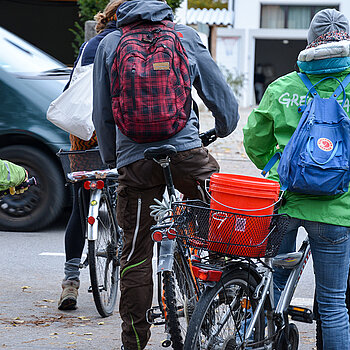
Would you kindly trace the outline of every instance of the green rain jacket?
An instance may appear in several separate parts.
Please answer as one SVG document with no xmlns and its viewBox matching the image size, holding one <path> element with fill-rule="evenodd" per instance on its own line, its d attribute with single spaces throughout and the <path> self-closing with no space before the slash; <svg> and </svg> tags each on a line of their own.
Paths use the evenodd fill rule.
<svg viewBox="0 0 350 350">
<path fill-rule="evenodd" d="M 259 169 L 263 169 L 271 157 L 278 151 L 283 151 L 296 128 L 301 116 L 297 110 L 299 106 L 305 103 L 305 98 L 308 90 L 295 71 L 278 79 L 269 85 L 258 107 L 254 109 L 248 117 L 248 121 L 243 130 L 244 134 L 244 146 L 247 154 L 252 161 Z M 287 191 L 285 195 L 285 202 L 281 208 L 279 213 L 286 213 L 295 218 L 344 226 L 350 226 L 350 193 L 334 196 L 315 196 L 292 193 Z M 342 60 L 333 58 L 303 63 L 303 70 L 308 76 L 313 85 L 324 77 L 332 75 L 342 81 L 350 71 L 350 59 Z M 315 88 L 322 98 L 329 97 L 339 84 L 335 79 L 327 79 Z M 346 89 L 346 97 L 344 109 L 350 116 L 350 106 L 349 102 L 350 90 L 350 84 Z M 278 181 L 277 164 L 269 172 L 269 178 Z M 316 72 L 324 74 L 311 74 Z M 343 98 L 341 94 L 339 101 Z"/>
<path fill-rule="evenodd" d="M 6 190 L 11 187 L 14 187 L 20 184 L 25 180 L 26 176 L 26 172 L 24 168 L 20 166 L 14 164 L 8 161 L 4 160 L 0 160 L 0 191 L 2 191 Z"/>
</svg>

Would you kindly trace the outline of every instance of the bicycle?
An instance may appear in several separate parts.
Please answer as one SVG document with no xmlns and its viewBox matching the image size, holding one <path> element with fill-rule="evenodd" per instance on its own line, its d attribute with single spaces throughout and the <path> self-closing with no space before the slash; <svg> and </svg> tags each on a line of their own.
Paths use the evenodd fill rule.
<svg viewBox="0 0 350 350">
<path fill-rule="evenodd" d="M 95 305 L 99 314 L 103 317 L 107 317 L 112 315 L 116 303 L 119 280 L 119 270 L 122 247 L 122 238 L 123 234 L 121 229 L 118 225 L 116 217 L 116 210 L 117 196 L 116 191 L 118 184 L 118 173 L 116 169 L 108 169 L 106 165 L 102 162 L 98 149 L 93 149 L 82 151 L 64 151 L 60 150 L 57 154 L 61 161 L 65 174 L 67 183 L 83 182 L 84 191 L 80 188 L 78 194 L 78 200 L 81 217 L 81 223 L 87 242 L 87 255 L 85 260 L 80 264 L 80 268 L 84 268 L 89 267 L 90 280 L 91 285 L 87 291 L 92 292 Z M 87 198 L 89 204 L 86 208 Z"/>
<path fill-rule="evenodd" d="M 288 227 L 289 216 L 282 214 L 276 214 L 260 216 L 246 215 L 211 209 L 208 205 L 200 204 L 194 205 L 184 202 L 174 203 L 179 214 L 174 216 L 174 229 L 178 238 L 183 239 L 188 247 L 197 247 L 210 253 L 208 261 L 197 261 L 196 266 L 201 270 L 200 275 L 206 287 L 196 306 L 189 324 L 184 345 L 184 350 L 205 349 L 297 349 L 299 339 L 297 326 L 289 322 L 289 316 L 294 320 L 313 323 L 313 316 L 311 310 L 290 305 L 294 292 L 304 268 L 311 254 L 308 238 L 304 240 L 297 252 L 276 256 L 282 238 Z M 257 244 L 234 244 L 230 239 L 240 223 L 254 221 L 254 226 L 249 233 L 251 235 L 269 223 L 265 238 Z M 292 270 L 275 309 L 273 286 L 273 268 L 278 266 Z M 222 226 L 224 231 L 221 236 L 229 239 L 212 239 L 211 233 L 213 221 L 219 219 L 228 220 L 227 225 Z"/>
<path fill-rule="evenodd" d="M 167 338 L 161 345 L 168 348 L 171 344 L 174 349 L 182 349 L 188 323 L 193 312 L 195 303 L 198 301 L 202 287 L 199 282 L 195 272 L 192 268 L 191 257 L 196 252 L 185 247 L 181 240 L 175 240 L 175 234 L 171 228 L 172 224 L 171 214 L 172 212 L 172 205 L 177 199 L 170 169 L 170 159 L 172 155 L 176 154 L 175 146 L 167 145 L 159 147 L 153 147 L 145 150 L 144 154 L 146 159 L 155 161 L 162 167 L 167 190 L 168 198 L 164 198 L 163 202 L 157 201 L 155 205 L 151 206 L 152 211 L 151 214 L 155 219 L 156 223 L 151 229 L 153 240 L 158 243 L 157 256 L 157 264 L 158 306 L 151 308 L 147 313 L 147 319 L 149 323 L 157 325 L 165 324 L 166 328 Z M 215 128 L 199 135 L 205 147 L 216 140 Z M 158 317 L 162 320 L 157 321 Z"/>
</svg>

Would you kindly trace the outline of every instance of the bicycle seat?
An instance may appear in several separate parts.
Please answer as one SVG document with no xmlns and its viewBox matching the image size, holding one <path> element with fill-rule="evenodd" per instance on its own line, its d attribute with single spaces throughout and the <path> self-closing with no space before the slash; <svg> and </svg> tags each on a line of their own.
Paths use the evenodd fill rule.
<svg viewBox="0 0 350 350">
<path fill-rule="evenodd" d="M 155 159 L 157 160 L 164 159 L 169 156 L 171 156 L 177 153 L 177 151 L 175 147 L 171 145 L 164 145 L 157 147 L 153 147 L 147 148 L 144 152 L 144 158 L 150 160 Z"/>
</svg>

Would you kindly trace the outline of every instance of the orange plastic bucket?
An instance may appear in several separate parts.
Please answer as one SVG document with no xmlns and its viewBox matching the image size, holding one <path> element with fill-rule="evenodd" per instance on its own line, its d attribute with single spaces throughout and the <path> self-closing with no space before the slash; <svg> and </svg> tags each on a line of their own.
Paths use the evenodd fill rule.
<svg viewBox="0 0 350 350">
<path fill-rule="evenodd" d="M 211 176 L 210 180 L 209 191 L 211 195 L 211 201 L 210 208 L 236 214 L 219 213 L 213 212 L 210 218 L 210 226 L 208 240 L 208 248 L 213 251 L 241 256 L 255 257 L 264 256 L 266 248 L 271 217 L 261 218 L 253 217 L 273 214 L 274 204 L 278 200 L 280 189 L 278 182 L 262 178 L 232 174 L 216 173 Z M 230 246 L 224 243 L 230 243 Z"/>
</svg>

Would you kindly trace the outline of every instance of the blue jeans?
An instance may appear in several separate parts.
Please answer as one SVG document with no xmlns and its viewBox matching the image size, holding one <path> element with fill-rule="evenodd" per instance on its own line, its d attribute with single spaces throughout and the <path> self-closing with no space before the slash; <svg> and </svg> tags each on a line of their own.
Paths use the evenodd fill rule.
<svg viewBox="0 0 350 350">
<path fill-rule="evenodd" d="M 278 254 L 295 251 L 296 247 L 296 237 L 298 229 L 301 226 L 305 228 L 308 233 L 313 260 L 318 304 L 320 317 L 322 325 L 323 339 L 323 349 L 328 350 L 350 350 L 349 319 L 345 302 L 345 296 L 347 285 L 347 279 L 349 270 L 350 248 L 350 227 L 339 226 L 322 223 L 303 220 L 292 218 L 288 230 L 283 240 Z M 288 278 L 290 270 L 277 268 L 274 274 L 275 296 L 277 302 Z"/>
</svg>

